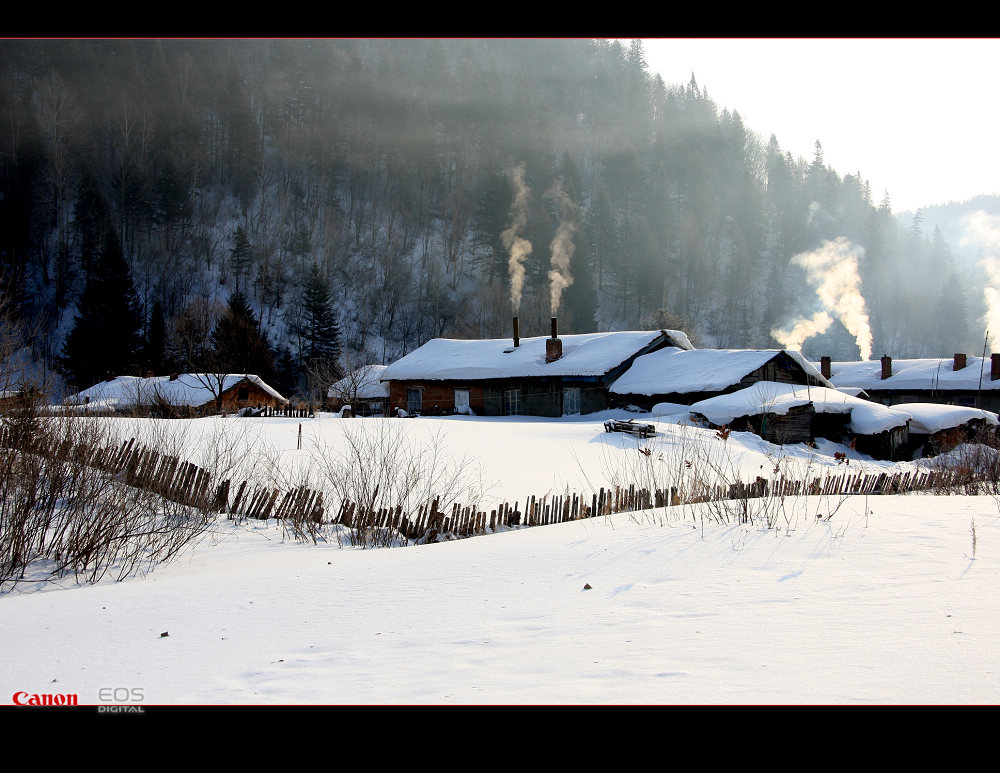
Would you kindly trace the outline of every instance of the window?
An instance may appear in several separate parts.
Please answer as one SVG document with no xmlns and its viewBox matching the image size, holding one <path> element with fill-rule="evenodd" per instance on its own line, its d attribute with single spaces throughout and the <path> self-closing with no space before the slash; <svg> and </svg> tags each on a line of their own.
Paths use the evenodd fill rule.
<svg viewBox="0 0 1000 773">
<path fill-rule="evenodd" d="M 503 397 L 503 415 L 520 415 L 520 389 L 511 389 L 509 390 L 504 390 Z"/>
<path fill-rule="evenodd" d="M 419 388 L 407 388 L 407 413 L 412 415 L 420 413 L 422 409 L 422 390 Z"/>
<path fill-rule="evenodd" d="M 563 391 L 563 415 L 579 415 L 581 412 L 581 392 L 580 388 L 565 388 Z"/>
<path fill-rule="evenodd" d="M 249 397 L 249 387 L 240 387 L 237 391 L 237 402 L 244 402 L 248 401 Z"/>
<path fill-rule="evenodd" d="M 455 412 L 461 414 L 470 414 L 470 390 L 466 389 L 455 389 L 454 394 L 454 402 Z"/>
</svg>

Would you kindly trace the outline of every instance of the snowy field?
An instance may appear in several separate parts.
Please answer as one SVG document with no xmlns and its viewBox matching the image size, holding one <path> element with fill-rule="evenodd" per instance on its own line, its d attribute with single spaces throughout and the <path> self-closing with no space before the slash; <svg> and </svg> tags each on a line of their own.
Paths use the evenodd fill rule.
<svg viewBox="0 0 1000 773">
<path fill-rule="evenodd" d="M 993 496 L 800 497 L 782 501 L 773 527 L 720 520 L 711 506 L 682 506 L 600 517 L 422 546 L 375 549 L 348 548 L 333 537 L 316 545 L 292 542 L 274 522 L 219 521 L 207 538 L 172 563 L 127 581 L 77 585 L 70 579 L 24 586 L 0 596 L 0 625 L 7 651 L 0 669 L 0 694 L 76 694 L 81 704 L 132 702 L 142 705 L 448 704 L 996 704 L 1000 698 L 1000 595 L 1000 501 Z M 344 421 L 324 414 L 315 419 L 211 419 L 166 422 L 105 419 L 124 435 L 184 446 L 194 460 L 214 458 L 226 469 L 321 483 L 323 461 L 338 458 L 350 433 L 391 433 L 405 453 L 430 454 L 460 471 L 463 490 L 479 489 L 480 502 L 583 491 L 642 476 L 661 484 L 692 469 L 743 481 L 778 467 L 792 475 L 860 469 L 910 469 L 913 465 L 872 462 L 833 444 L 779 448 L 739 432 L 724 440 L 709 431 L 657 421 L 657 437 L 647 441 L 603 430 L 608 413 L 562 420 L 458 418 Z"/>
</svg>

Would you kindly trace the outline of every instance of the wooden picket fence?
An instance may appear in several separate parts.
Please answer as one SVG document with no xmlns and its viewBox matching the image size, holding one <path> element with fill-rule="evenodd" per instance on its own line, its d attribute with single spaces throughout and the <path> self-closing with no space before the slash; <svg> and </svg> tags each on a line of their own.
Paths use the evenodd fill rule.
<svg viewBox="0 0 1000 773">
<path fill-rule="evenodd" d="M 266 486 L 255 486 L 245 480 L 235 488 L 235 495 L 230 498 L 233 487 L 230 479 L 216 482 L 208 471 L 175 455 L 166 454 L 145 447 L 132 438 L 119 445 L 97 445 L 73 442 L 72 438 L 57 438 L 45 435 L 33 435 L 30 442 L 15 439 L 10 427 L 0 426 L 0 447 L 12 448 L 15 444 L 24 451 L 55 459 L 80 463 L 109 473 L 122 483 L 155 493 L 170 501 L 204 510 L 227 513 L 230 517 L 269 518 L 305 518 L 316 523 L 322 522 L 323 508 L 322 493 L 302 487 L 286 492 Z"/>
<path fill-rule="evenodd" d="M 402 507 L 372 507 L 345 499 L 328 522 L 359 530 L 382 530 L 415 542 L 435 541 L 439 536 L 464 537 L 492 533 L 502 528 L 540 526 L 610 514 L 717 500 L 810 495 L 836 496 L 898 494 L 930 490 L 961 490 L 987 478 L 961 466 L 890 473 L 871 473 L 848 471 L 807 480 L 758 478 L 748 484 L 740 481 L 687 491 L 673 487 L 652 490 L 635 486 L 602 488 L 596 493 L 534 496 L 484 509 L 477 505 L 452 504 L 442 510 L 439 500 L 419 505 L 413 513 Z M 124 483 L 153 492 L 169 500 L 197 508 L 226 514 L 232 519 L 294 519 L 301 523 L 322 524 L 325 516 L 323 493 L 303 486 L 288 491 L 244 481 L 233 487 L 231 480 L 215 481 L 209 472 L 178 457 L 147 448 L 132 438 L 119 445 L 94 446 L 42 435 L 19 443 L 21 449 L 56 459 L 76 461 L 108 472 Z M 0 426 L 0 447 L 11 448 L 16 441 L 8 427 Z"/>
<path fill-rule="evenodd" d="M 331 521 L 351 528 L 398 533 L 410 541 L 422 542 L 433 541 L 440 535 L 457 538 L 493 533 L 500 528 L 539 526 L 616 513 L 719 500 L 810 495 L 833 496 L 906 494 L 915 491 L 960 489 L 983 479 L 965 467 L 949 467 L 935 469 L 890 473 L 845 472 L 804 481 L 781 477 L 771 481 L 759 477 L 751 483 L 739 482 L 700 489 L 696 492 L 685 492 L 675 487 L 653 490 L 636 486 L 604 488 L 588 496 L 577 494 L 534 496 L 525 498 L 523 510 L 517 500 L 512 504 L 504 502 L 487 510 L 471 505 L 454 504 L 442 511 L 438 501 L 419 506 L 415 514 L 406 513 L 401 505 L 394 507 L 367 507 L 345 500 Z"/>
</svg>

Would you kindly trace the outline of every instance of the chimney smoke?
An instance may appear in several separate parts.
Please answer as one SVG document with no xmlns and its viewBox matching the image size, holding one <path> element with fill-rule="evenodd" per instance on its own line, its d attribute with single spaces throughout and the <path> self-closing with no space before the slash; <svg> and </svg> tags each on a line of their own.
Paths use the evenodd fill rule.
<svg viewBox="0 0 1000 773">
<path fill-rule="evenodd" d="M 825 331 L 834 320 L 829 314 L 834 314 L 854 337 L 863 361 L 871 358 L 872 335 L 865 300 L 861 292 L 861 281 L 858 266 L 858 256 L 864 252 L 842 236 L 832 241 L 825 241 L 819 249 L 793 256 L 790 263 L 805 269 L 808 281 L 814 288 L 823 310 L 817 313 L 810 319 L 799 320 L 791 331 L 772 330 L 771 334 L 786 348 L 800 349 L 802 341 Z"/>
</svg>

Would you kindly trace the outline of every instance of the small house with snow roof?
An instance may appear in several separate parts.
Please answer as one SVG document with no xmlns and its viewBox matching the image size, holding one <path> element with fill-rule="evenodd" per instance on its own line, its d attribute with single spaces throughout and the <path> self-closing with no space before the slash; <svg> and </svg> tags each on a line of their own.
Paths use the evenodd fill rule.
<svg viewBox="0 0 1000 773">
<path fill-rule="evenodd" d="M 690 414 L 714 427 L 725 427 L 739 431 L 750 431 L 778 445 L 805 442 L 821 437 L 837 442 L 853 442 L 858 451 L 882 459 L 907 459 L 911 414 L 899 408 L 891 408 L 829 387 L 758 381 L 749 387 L 696 402 L 689 406 Z"/>
<path fill-rule="evenodd" d="M 68 398 L 64 404 L 72 410 L 84 410 L 90 413 L 126 413 L 172 417 L 221 412 L 233 412 L 246 408 L 274 408 L 286 405 L 289 401 L 255 374 L 184 373 L 150 377 L 119 376 L 97 384 Z"/>
<path fill-rule="evenodd" d="M 387 366 L 374 364 L 363 366 L 353 371 L 330 386 L 327 395 L 327 405 L 334 411 L 342 410 L 346 406 L 350 406 L 352 413 L 357 416 L 385 416 L 389 397 L 389 384 L 380 380 Z"/>
</svg>

